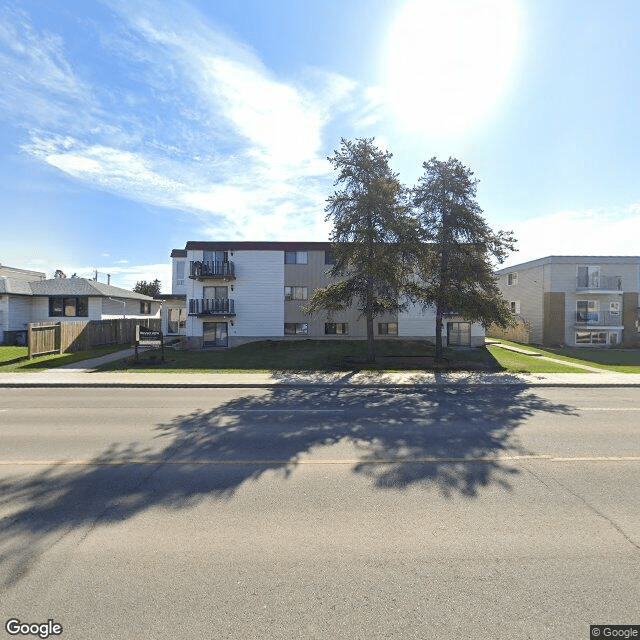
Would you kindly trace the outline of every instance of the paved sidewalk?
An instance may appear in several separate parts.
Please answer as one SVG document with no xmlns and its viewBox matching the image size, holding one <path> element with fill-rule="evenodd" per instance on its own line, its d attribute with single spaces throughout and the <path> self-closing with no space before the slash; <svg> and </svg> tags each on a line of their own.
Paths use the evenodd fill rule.
<svg viewBox="0 0 640 640">
<path fill-rule="evenodd" d="M 52 369 L 36 373 L 10 373 L 0 374 L 0 387 L 52 386 L 67 387 L 213 387 L 262 387 L 285 386 L 392 387 L 435 386 L 448 385 L 459 388 L 467 386 L 480 385 L 577 386 L 640 386 L 640 374 L 626 374 L 611 372 L 599 373 L 523 374 L 499 373 L 427 373 L 417 372 L 383 373 L 358 372 L 291 374 L 268 373 L 264 374 L 174 374 L 156 373 L 96 372 Z"/>
</svg>

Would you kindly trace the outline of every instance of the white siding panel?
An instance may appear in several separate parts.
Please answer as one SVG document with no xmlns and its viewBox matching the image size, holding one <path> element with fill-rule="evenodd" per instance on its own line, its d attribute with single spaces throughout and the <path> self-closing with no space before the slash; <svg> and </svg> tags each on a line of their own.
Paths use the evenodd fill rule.
<svg viewBox="0 0 640 640">
<path fill-rule="evenodd" d="M 398 313 L 398 335 L 404 337 L 431 337 L 435 336 L 435 309 L 430 307 L 423 311 L 421 304 L 414 304 L 410 303 L 406 310 Z"/>
<path fill-rule="evenodd" d="M 235 300 L 236 316 L 233 327 L 229 327 L 229 336 L 284 336 L 284 255 L 282 251 L 236 251 L 229 259 L 234 260 L 237 278 L 234 282 L 234 291 L 229 290 L 229 297 Z"/>
<path fill-rule="evenodd" d="M 33 322 L 32 317 L 32 299 L 28 297 L 22 297 L 16 296 L 10 298 L 9 304 L 8 323 L 8 330 L 25 330 L 28 323 Z"/>
</svg>

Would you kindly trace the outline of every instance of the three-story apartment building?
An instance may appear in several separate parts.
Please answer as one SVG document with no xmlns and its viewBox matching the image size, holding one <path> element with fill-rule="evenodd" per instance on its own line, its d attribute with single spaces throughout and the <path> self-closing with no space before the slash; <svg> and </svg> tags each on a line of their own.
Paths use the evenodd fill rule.
<svg viewBox="0 0 640 640">
<path fill-rule="evenodd" d="M 189 241 L 184 248 L 172 250 L 172 295 L 166 297 L 164 308 L 164 332 L 184 336 L 192 348 L 236 346 L 246 342 L 270 339 L 366 339 L 366 323 L 355 307 L 329 317 L 324 314 L 306 315 L 302 309 L 314 290 L 331 282 L 326 273 L 332 264 L 331 245 L 327 242 L 249 242 L 245 241 L 207 242 Z M 376 318 L 374 324 L 375 335 L 382 337 L 417 337 L 435 340 L 435 312 L 431 309 L 423 310 L 420 305 L 410 305 L 405 311 Z M 478 324 L 466 322 L 461 318 L 451 316 L 446 319 L 444 342 L 452 346 L 478 346 L 484 344 L 484 329 Z"/>
<path fill-rule="evenodd" d="M 632 347 L 640 346 L 638 294 L 640 290 L 640 257 L 590 256 L 549 256 L 543 258 L 505 268 L 498 271 L 500 290 L 513 311 L 521 320 L 529 325 L 529 342 L 546 345 L 589 346 L 622 345 Z"/>
</svg>

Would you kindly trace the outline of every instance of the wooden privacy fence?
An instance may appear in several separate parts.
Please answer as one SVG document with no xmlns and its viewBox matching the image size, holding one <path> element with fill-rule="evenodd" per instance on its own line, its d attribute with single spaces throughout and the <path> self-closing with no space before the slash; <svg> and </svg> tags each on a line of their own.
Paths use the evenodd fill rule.
<svg viewBox="0 0 640 640">
<path fill-rule="evenodd" d="M 81 321 L 34 323 L 28 325 L 28 340 L 29 358 L 50 353 L 73 352 L 90 349 L 97 346 L 120 344 L 134 344 L 136 336 L 135 331 L 137 325 L 144 326 L 157 331 L 161 330 L 161 320 L 157 318 L 145 319 L 118 319 L 95 321 Z"/>
</svg>

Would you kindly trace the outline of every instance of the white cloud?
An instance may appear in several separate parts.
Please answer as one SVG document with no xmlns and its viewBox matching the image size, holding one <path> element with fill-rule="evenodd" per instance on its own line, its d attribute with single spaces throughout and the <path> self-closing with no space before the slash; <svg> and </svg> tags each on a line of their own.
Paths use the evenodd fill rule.
<svg viewBox="0 0 640 640">
<path fill-rule="evenodd" d="M 637 240 L 640 236 L 640 204 L 633 204 L 625 209 L 608 211 L 596 210 L 556 212 L 507 225 L 512 228 L 518 240 L 519 251 L 511 255 L 504 267 L 551 255 L 640 255 Z"/>
<path fill-rule="evenodd" d="M 323 142 L 325 127 L 337 113 L 359 113 L 365 124 L 376 122 L 379 97 L 375 90 L 363 93 L 351 79 L 318 69 L 302 69 L 295 78 L 276 77 L 252 50 L 224 35 L 187 4 L 112 0 L 109 4 L 123 22 L 99 39 L 116 71 L 100 85 L 90 87 L 79 80 L 64 55 L 64 42 L 57 36 L 37 33 L 22 15 L 20 30 L 13 15 L 0 33 L 0 42 L 13 42 L 0 59 L 0 69 L 8 69 L 18 61 L 24 79 L 21 97 L 31 140 L 21 148 L 36 159 L 94 187 L 143 202 L 192 212 L 201 222 L 203 234 L 220 228 L 234 237 L 279 238 L 302 232 L 307 239 L 327 239 L 323 202 L 331 190 L 332 177 Z M 29 90 L 38 100 L 28 100 Z M 48 80 L 40 77 L 51 70 Z M 66 102 L 56 98 L 64 93 Z"/>
</svg>

